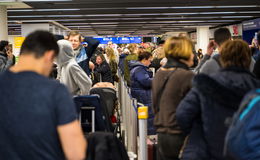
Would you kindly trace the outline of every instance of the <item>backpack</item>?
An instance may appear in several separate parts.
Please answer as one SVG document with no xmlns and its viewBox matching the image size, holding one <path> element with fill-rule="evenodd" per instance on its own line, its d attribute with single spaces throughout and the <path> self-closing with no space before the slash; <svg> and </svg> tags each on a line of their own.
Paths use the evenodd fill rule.
<svg viewBox="0 0 260 160">
<path fill-rule="evenodd" d="M 248 93 L 244 98 L 240 105 L 239 109 L 234 115 L 230 126 L 225 138 L 224 154 L 228 159 L 243 160 L 260 160 L 260 89 L 258 89 Z"/>
</svg>

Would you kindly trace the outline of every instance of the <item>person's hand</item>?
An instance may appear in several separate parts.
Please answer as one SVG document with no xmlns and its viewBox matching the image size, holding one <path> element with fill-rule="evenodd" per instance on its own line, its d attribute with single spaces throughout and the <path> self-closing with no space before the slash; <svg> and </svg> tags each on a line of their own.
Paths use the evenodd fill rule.
<svg viewBox="0 0 260 160">
<path fill-rule="evenodd" d="M 213 52 L 216 48 L 216 44 L 213 40 L 211 41 L 210 41 L 207 47 L 207 53 L 206 54 L 210 56 L 211 56 Z"/>
<path fill-rule="evenodd" d="M 10 50 L 6 50 L 8 51 L 6 53 L 9 60 L 12 60 L 14 56 Z"/>
<path fill-rule="evenodd" d="M 89 68 L 93 71 L 95 67 L 94 62 L 93 64 L 90 60 L 89 64 Z"/>
</svg>

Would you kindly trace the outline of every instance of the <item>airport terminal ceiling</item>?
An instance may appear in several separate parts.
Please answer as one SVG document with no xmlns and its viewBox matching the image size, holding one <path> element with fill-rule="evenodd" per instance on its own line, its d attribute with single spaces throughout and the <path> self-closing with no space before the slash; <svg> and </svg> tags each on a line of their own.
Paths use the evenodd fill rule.
<svg viewBox="0 0 260 160">
<path fill-rule="evenodd" d="M 78 30 L 87 35 L 158 35 L 166 32 L 183 31 L 194 31 L 197 26 L 207 26 L 214 27 L 222 25 L 238 23 L 242 21 L 260 17 L 260 0 L 68 0 L 64 1 L 58 0 L 54 1 L 40 0 L 24 0 L 22 1 L 32 8 L 8 8 L 8 21 L 9 29 L 16 30 L 19 32 L 19 27 L 15 28 L 21 23 L 34 23 L 41 22 L 56 21 L 70 29 L 74 30 Z"/>
</svg>

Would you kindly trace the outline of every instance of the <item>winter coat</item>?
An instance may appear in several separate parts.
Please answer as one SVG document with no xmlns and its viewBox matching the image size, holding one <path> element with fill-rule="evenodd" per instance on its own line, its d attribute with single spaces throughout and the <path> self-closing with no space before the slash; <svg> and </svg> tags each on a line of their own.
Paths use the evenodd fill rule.
<svg viewBox="0 0 260 160">
<path fill-rule="evenodd" d="M 112 79 L 112 75 L 111 70 L 109 64 L 105 61 L 104 61 L 99 65 L 96 64 L 94 72 L 95 77 L 94 80 L 94 84 L 98 82 L 100 82 L 100 80 L 103 82 L 108 82 L 113 83 Z"/>
<path fill-rule="evenodd" d="M 84 95 L 89 94 L 89 91 L 92 85 L 92 81 L 91 80 L 78 64 L 75 59 L 71 43 L 69 41 L 65 40 L 59 40 L 58 43 L 60 50 L 59 54 L 57 58 L 58 70 L 58 78 L 60 82 L 66 85 L 70 91 L 72 95 Z"/>
<path fill-rule="evenodd" d="M 190 138 L 183 153 L 187 160 L 198 159 L 203 160 L 202 156 L 204 157 L 209 156 L 206 160 L 224 160 L 223 155 L 224 138 L 228 127 L 227 123 L 228 119 L 232 117 L 233 113 L 237 110 L 243 97 L 249 90 L 260 87 L 260 82 L 247 70 L 234 67 L 229 67 L 209 76 L 204 74 L 195 76 L 193 83 L 193 87 L 190 91 L 178 106 L 176 115 L 178 124 L 185 133 L 190 134 Z M 201 157 L 195 158 L 196 155 Z M 201 155 L 204 154 L 209 154 L 207 155 Z"/>
<path fill-rule="evenodd" d="M 130 65 L 131 72 L 130 70 L 131 84 L 131 93 L 132 97 L 136 98 L 138 102 L 151 106 L 151 93 L 152 77 L 152 73 L 147 66 L 145 66 L 141 63 L 138 61 L 131 61 L 129 67 Z"/>
<path fill-rule="evenodd" d="M 125 58 L 129 55 L 127 54 L 121 54 L 119 57 L 119 62 L 118 66 L 122 74 L 124 74 L 124 62 Z"/>
<path fill-rule="evenodd" d="M 2 72 L 6 70 L 13 65 L 13 60 L 9 60 L 5 54 L 1 52 L 0 53 L 0 72 Z"/>
<path fill-rule="evenodd" d="M 148 107 L 149 116 L 148 121 L 148 135 L 152 135 L 156 134 L 156 132 L 153 124 L 154 116 L 151 105 L 152 101 L 151 100 L 151 91 L 152 79 L 153 74 L 149 69 L 148 67 L 143 65 L 141 62 L 137 61 L 130 61 L 129 64 L 130 68 L 131 86 L 131 95 L 132 97 L 137 99 L 137 101 L 143 104 Z"/>
<path fill-rule="evenodd" d="M 182 134 L 182 132 L 176 121 L 176 109 L 178 105 L 182 99 L 191 88 L 192 80 L 194 73 L 189 70 L 188 66 L 176 60 L 168 59 L 167 63 L 162 69 L 158 70 L 156 74 L 152 83 L 152 98 L 153 110 L 155 115 L 154 124 L 157 128 L 157 132 L 161 133 L 174 134 Z M 163 84 L 165 83 L 167 75 L 169 77 L 167 82 L 164 88 L 163 88 Z M 160 90 L 163 89 L 162 94 L 160 100 L 159 98 Z"/>
<path fill-rule="evenodd" d="M 201 66 L 200 71 L 199 73 L 210 74 L 217 73 L 215 72 L 219 71 L 222 67 L 220 63 L 220 54 L 217 54 L 213 56 L 208 60 Z M 255 61 L 253 57 L 251 57 L 251 62 L 249 68 L 249 69 L 252 73 L 254 68 L 255 62 Z"/>
</svg>

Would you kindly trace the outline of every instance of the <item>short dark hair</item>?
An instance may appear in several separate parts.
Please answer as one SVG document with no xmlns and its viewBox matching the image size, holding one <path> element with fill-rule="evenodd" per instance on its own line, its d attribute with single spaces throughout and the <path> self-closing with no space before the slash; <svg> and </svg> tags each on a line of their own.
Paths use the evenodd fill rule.
<svg viewBox="0 0 260 160">
<path fill-rule="evenodd" d="M 220 46 L 226 41 L 231 39 L 231 34 L 229 30 L 230 29 L 224 28 L 221 28 L 217 29 L 214 33 L 214 39 L 216 43 Z"/>
<path fill-rule="evenodd" d="M 139 52 L 138 55 L 138 61 L 140 61 L 144 59 L 148 60 L 151 56 L 152 58 L 152 54 L 149 52 L 145 51 L 143 52 Z"/>
<path fill-rule="evenodd" d="M 0 51 L 4 51 L 4 48 L 10 43 L 7 41 L 3 40 L 1 41 L 0 42 Z"/>
<path fill-rule="evenodd" d="M 239 67 L 246 69 L 250 69 L 249 68 L 251 61 L 251 51 L 248 45 L 245 41 L 238 39 L 234 40 L 229 40 L 224 43 L 223 44 L 220 48 L 220 61 L 222 65 L 224 68 L 232 66 Z"/>
<path fill-rule="evenodd" d="M 47 31 L 38 30 L 29 34 L 24 41 L 21 48 L 20 53 L 21 55 L 28 54 L 34 54 L 35 57 L 38 58 L 42 57 L 46 51 L 50 51 L 53 50 L 55 54 L 55 56 L 57 56 L 59 52 L 59 48 L 57 42 L 57 41 L 53 34 Z"/>
</svg>

